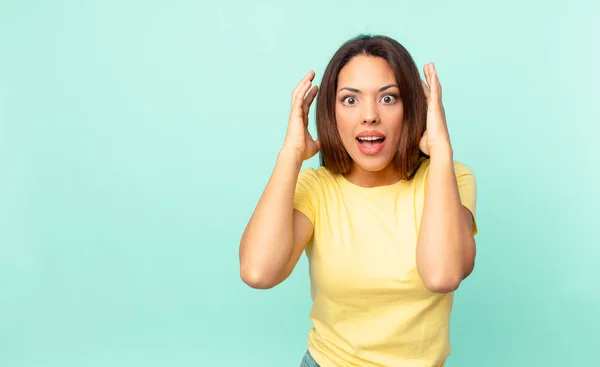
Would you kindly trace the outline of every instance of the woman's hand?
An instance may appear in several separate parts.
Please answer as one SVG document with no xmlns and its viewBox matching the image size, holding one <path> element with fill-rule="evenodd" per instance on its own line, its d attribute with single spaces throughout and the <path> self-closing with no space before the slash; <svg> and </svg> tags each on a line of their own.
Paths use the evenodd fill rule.
<svg viewBox="0 0 600 367">
<path fill-rule="evenodd" d="M 429 63 L 424 66 L 424 74 L 427 80 L 427 85 L 422 79 L 421 81 L 425 94 L 427 102 L 427 111 L 426 130 L 420 142 L 420 149 L 426 154 L 430 156 L 437 154 L 447 154 L 452 152 L 444 108 L 442 104 L 442 94 L 441 87 L 436 70 L 433 63 Z"/>
<path fill-rule="evenodd" d="M 284 149 L 291 149 L 298 154 L 300 159 L 303 161 L 312 157 L 319 151 L 320 147 L 318 139 L 314 141 L 308 130 L 308 115 L 310 107 L 317 93 L 318 89 L 316 85 L 311 89 L 310 88 L 315 75 L 314 71 L 310 71 L 299 83 L 292 93 L 292 102 L 290 115 L 288 123 L 288 127 L 284 144 Z"/>
</svg>

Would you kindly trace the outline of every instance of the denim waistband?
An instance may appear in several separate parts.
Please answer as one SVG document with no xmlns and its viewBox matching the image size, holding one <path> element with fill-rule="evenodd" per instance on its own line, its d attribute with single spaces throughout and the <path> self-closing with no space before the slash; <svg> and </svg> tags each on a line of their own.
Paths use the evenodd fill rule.
<svg viewBox="0 0 600 367">
<path fill-rule="evenodd" d="M 307 350 L 301 363 L 300 367 L 320 367 L 319 365 L 313 358 L 309 351 Z"/>
<path fill-rule="evenodd" d="M 307 350 L 301 362 L 300 367 L 320 367 L 320 365 L 315 361 L 313 357 L 308 350 Z M 439 367 L 443 367 L 447 365 L 445 360 Z"/>
</svg>

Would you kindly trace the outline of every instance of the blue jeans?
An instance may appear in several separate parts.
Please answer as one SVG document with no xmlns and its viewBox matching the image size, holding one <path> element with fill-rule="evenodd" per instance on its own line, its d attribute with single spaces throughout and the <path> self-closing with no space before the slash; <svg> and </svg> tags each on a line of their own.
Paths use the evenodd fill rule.
<svg viewBox="0 0 600 367">
<path fill-rule="evenodd" d="M 319 365 L 313 358 L 309 351 L 307 350 L 301 363 L 300 367 L 320 367 Z"/>
</svg>

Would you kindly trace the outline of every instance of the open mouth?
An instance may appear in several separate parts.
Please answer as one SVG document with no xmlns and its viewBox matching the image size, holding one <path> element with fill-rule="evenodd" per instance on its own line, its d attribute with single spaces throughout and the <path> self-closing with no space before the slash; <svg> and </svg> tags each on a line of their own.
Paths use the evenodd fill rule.
<svg viewBox="0 0 600 367">
<path fill-rule="evenodd" d="M 367 132 L 363 132 L 356 137 L 357 145 L 359 149 L 363 154 L 370 155 L 375 155 L 379 153 L 383 150 L 384 146 L 385 139 L 385 135 L 377 131 L 371 131 Z"/>
<path fill-rule="evenodd" d="M 382 143 L 385 139 L 385 137 L 358 137 L 357 139 L 360 144 L 366 147 L 374 147 Z"/>
</svg>

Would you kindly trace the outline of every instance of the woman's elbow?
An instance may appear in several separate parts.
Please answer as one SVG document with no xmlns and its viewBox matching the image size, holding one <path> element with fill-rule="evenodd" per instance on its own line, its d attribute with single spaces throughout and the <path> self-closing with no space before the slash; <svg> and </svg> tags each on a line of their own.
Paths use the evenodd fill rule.
<svg viewBox="0 0 600 367">
<path fill-rule="evenodd" d="M 255 268 L 241 267 L 240 270 L 240 277 L 244 283 L 252 288 L 259 289 L 269 289 L 274 287 L 278 283 L 264 271 Z"/>
<path fill-rule="evenodd" d="M 423 282 L 425 286 L 430 292 L 437 293 L 443 293 L 441 294 L 450 293 L 455 291 L 459 288 L 462 278 L 463 277 L 452 275 L 448 275 L 438 274 L 440 275 L 429 276 L 423 278 Z"/>
</svg>

